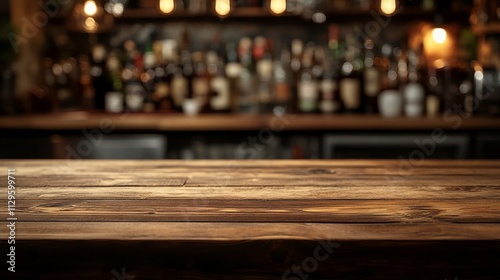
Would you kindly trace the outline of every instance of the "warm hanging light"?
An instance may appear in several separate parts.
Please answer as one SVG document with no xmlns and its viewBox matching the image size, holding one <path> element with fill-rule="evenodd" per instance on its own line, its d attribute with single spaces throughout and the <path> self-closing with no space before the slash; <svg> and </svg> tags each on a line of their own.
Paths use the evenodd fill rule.
<svg viewBox="0 0 500 280">
<path fill-rule="evenodd" d="M 97 5 L 95 1 L 93 0 L 87 0 L 84 5 L 84 11 L 85 15 L 90 16 L 88 17 L 94 16 L 97 12 Z"/>
<path fill-rule="evenodd" d="M 160 0 L 159 3 L 159 8 L 161 12 L 165 14 L 169 14 L 173 12 L 175 8 L 175 0 Z"/>
<path fill-rule="evenodd" d="M 380 0 L 380 9 L 383 14 L 387 15 L 391 15 L 395 13 L 397 6 L 397 0 Z"/>
<path fill-rule="evenodd" d="M 270 0 L 269 7 L 272 13 L 278 15 L 279 15 L 285 12 L 287 8 L 287 0 Z"/>
<path fill-rule="evenodd" d="M 434 28 L 432 32 L 432 37 L 434 41 L 438 44 L 443 44 L 447 39 L 447 31 L 442 28 Z"/>
<path fill-rule="evenodd" d="M 216 0 L 215 3 L 215 11 L 219 17 L 224 17 L 228 16 L 231 11 L 231 0 Z"/>
<path fill-rule="evenodd" d="M 69 19 L 69 28 L 74 30 L 81 31 L 88 33 L 95 33 L 103 31 L 108 30 L 112 27 L 113 23 L 113 15 L 112 15 L 105 11 L 104 7 L 101 0 L 77 0 L 74 6 L 72 15 Z"/>
</svg>

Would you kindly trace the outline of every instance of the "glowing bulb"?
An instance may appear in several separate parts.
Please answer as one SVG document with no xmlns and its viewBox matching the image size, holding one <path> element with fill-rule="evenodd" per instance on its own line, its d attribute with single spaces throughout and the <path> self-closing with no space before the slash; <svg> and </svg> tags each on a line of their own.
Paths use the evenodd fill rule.
<svg viewBox="0 0 500 280">
<path fill-rule="evenodd" d="M 231 0 L 216 0 L 215 5 L 215 10 L 217 14 L 221 17 L 225 17 L 226 16 L 230 13 L 231 9 Z"/>
<path fill-rule="evenodd" d="M 168 14 L 174 11 L 175 7 L 175 0 L 160 0 L 159 3 L 159 8 L 162 13 Z"/>
<path fill-rule="evenodd" d="M 381 0 L 380 4 L 380 8 L 383 14 L 384 13 L 386 15 L 390 15 L 394 13 L 396 10 L 396 5 L 397 7 L 396 1 L 398 0 Z"/>
<path fill-rule="evenodd" d="M 286 10 L 287 6 L 286 2 L 288 1 L 286 0 L 270 0 L 270 8 L 271 12 L 278 15 L 284 13 Z"/>
<path fill-rule="evenodd" d="M 434 28 L 432 32 L 432 36 L 434 41 L 439 44 L 443 44 L 446 40 L 447 39 L 447 35 L 446 31 L 442 28 Z"/>
<path fill-rule="evenodd" d="M 97 6 L 94 0 L 89 0 L 85 2 L 84 7 L 84 13 L 88 16 L 94 16 L 97 12 Z"/>
</svg>

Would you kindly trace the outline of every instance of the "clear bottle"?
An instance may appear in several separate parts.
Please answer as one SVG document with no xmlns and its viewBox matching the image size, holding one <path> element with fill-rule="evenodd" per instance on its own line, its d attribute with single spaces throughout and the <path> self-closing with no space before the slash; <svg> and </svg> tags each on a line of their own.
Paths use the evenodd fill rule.
<svg viewBox="0 0 500 280">
<path fill-rule="evenodd" d="M 298 80 L 298 107 L 300 112 L 305 113 L 313 113 L 317 111 L 317 109 L 319 94 L 318 84 L 313 75 L 312 69 L 313 65 L 313 52 L 306 50 L 303 55 L 302 64 L 302 69 L 299 82 Z"/>
<path fill-rule="evenodd" d="M 239 76 L 239 85 L 238 112 L 243 113 L 255 114 L 258 112 L 256 96 L 256 89 L 255 85 L 256 81 L 255 72 L 255 68 L 253 64 L 252 55 L 252 42 L 250 38 L 243 38 L 240 42 L 239 50 L 238 50 L 242 67 Z"/>
</svg>

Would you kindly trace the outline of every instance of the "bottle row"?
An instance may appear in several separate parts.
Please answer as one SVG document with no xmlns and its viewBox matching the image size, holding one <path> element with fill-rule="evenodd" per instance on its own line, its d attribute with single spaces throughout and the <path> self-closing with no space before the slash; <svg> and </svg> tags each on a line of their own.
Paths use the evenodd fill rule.
<svg viewBox="0 0 500 280">
<path fill-rule="evenodd" d="M 290 113 L 380 113 L 386 116 L 408 115 L 415 118 L 426 114 L 433 116 L 458 104 L 465 108 L 473 97 L 474 85 L 472 74 L 464 67 L 432 64 L 428 66 L 421 51 L 392 46 L 388 44 L 378 45 L 370 38 L 360 42 L 353 40 L 340 40 L 338 29 L 332 27 L 329 32 L 330 38 L 327 44 L 303 41 L 296 39 L 288 43 L 276 42 L 268 38 L 260 37 L 253 38 L 245 37 L 237 41 L 223 42 L 215 38 L 211 45 L 202 51 L 189 51 L 188 45 L 172 40 L 157 40 L 148 44 L 142 51 L 134 41 L 126 41 L 122 49 L 108 49 L 102 45 L 93 46 L 91 57 L 84 55 L 57 60 L 45 59 L 39 87 L 31 92 L 32 103 L 36 106 L 35 111 L 57 111 L 84 110 L 118 113 L 122 111 L 180 113 L 191 115 L 200 113 L 227 112 L 255 114 L 260 113 L 269 113 L 278 108 Z"/>
</svg>

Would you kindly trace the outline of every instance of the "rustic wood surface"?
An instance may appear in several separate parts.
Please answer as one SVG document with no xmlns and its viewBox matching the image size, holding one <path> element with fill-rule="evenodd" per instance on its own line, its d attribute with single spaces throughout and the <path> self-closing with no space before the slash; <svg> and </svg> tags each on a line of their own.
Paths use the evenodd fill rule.
<svg viewBox="0 0 500 280">
<path fill-rule="evenodd" d="M 268 128 L 277 131 L 344 130 L 362 131 L 367 130 L 432 130 L 436 128 L 447 130 L 500 130 L 500 118 L 496 118 L 476 116 L 467 118 L 453 116 L 430 118 L 386 118 L 376 115 L 287 115 L 280 117 L 269 115 L 240 115 L 214 114 L 189 117 L 179 114 L 104 114 L 81 112 L 75 112 L 30 116 L 0 117 L 0 129 L 62 130 L 100 129 L 125 130 L 166 131 L 248 131 Z"/>
<path fill-rule="evenodd" d="M 19 270 L 15 277 L 0 270 L 0 279 L 120 279 L 112 271 L 122 272 L 123 267 L 131 279 L 265 279 L 500 279 L 500 161 L 424 161 L 410 168 L 397 161 L 342 160 L 338 161 L 100 161 L 10 160 L 0 162 L 0 169 L 16 168 L 16 184 L 17 250 Z M 286 271 L 310 259 L 321 242 L 334 242 L 340 246 L 305 277 L 295 274 L 284 276 Z M 0 240 L 1 253 L 7 252 L 8 246 L 4 240 Z M 0 232 L 1 236 L 8 236 L 8 228 L 2 225 Z M 0 219 L 7 220 L 6 211 L 2 211 Z M 0 203 L 7 205 L 5 194 Z"/>
<path fill-rule="evenodd" d="M 116 231 L 117 239 L 127 239 L 125 234 L 136 222 L 147 222 L 152 231 L 142 235 L 144 239 L 160 239 L 165 240 L 182 238 L 198 240 L 205 237 L 202 228 L 211 222 L 215 226 L 213 232 L 208 225 L 207 232 L 211 239 L 247 239 L 244 234 L 234 234 L 238 227 L 244 227 L 249 239 L 270 238 L 313 238 L 328 237 L 346 240 L 430 240 L 446 238 L 450 240 L 500 240 L 500 161 L 427 161 L 410 169 L 395 161 L 165 161 L 2 161 L 0 166 L 16 168 L 17 197 L 16 216 L 29 230 L 20 231 L 19 238 L 38 239 L 59 239 L 66 234 L 75 238 L 71 233 L 80 232 L 82 223 L 86 224 L 84 239 L 114 238 L 108 234 L 110 225 L 123 228 L 124 232 Z M 194 223 L 173 228 L 167 225 L 185 222 Z M 58 230 L 53 224 L 58 222 L 64 222 Z M 5 210 L 0 218 L 7 219 Z M 178 232 L 183 227 L 187 233 Z M 131 232 L 131 239 L 138 238 Z"/>
</svg>

